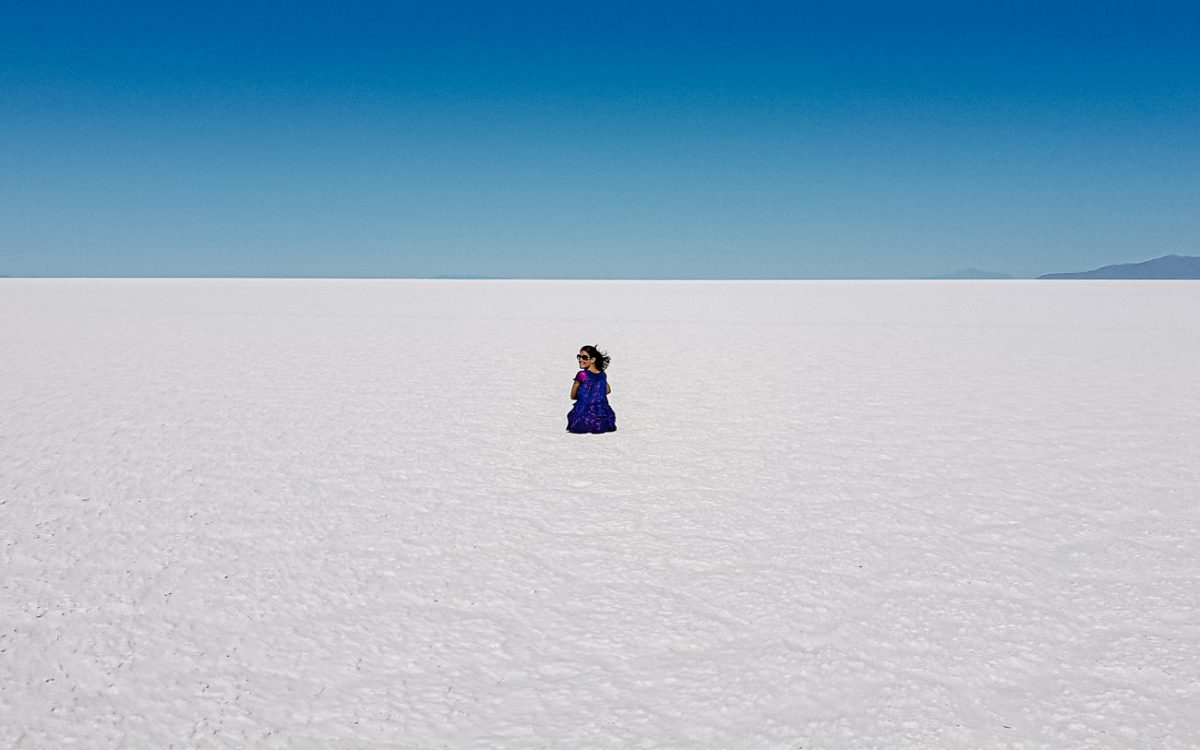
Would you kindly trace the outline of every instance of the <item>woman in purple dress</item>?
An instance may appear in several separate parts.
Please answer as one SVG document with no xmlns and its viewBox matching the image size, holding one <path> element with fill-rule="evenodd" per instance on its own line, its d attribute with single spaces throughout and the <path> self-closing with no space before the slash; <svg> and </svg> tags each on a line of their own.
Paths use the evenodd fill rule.
<svg viewBox="0 0 1200 750">
<path fill-rule="evenodd" d="M 593 346 L 584 345 L 577 356 L 578 364 L 582 369 L 576 374 L 571 391 L 571 399 L 576 402 L 568 415 L 567 431 L 574 433 L 600 433 L 616 431 L 615 414 L 606 397 L 611 391 L 605 371 L 610 361 L 610 357 Z"/>
</svg>

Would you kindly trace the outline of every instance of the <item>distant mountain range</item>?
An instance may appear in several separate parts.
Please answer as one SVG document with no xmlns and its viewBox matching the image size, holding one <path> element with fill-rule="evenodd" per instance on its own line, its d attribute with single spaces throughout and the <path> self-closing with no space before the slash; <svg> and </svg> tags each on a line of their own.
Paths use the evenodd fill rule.
<svg viewBox="0 0 1200 750">
<path fill-rule="evenodd" d="M 1191 280 L 1200 279 L 1200 257 L 1192 256 L 1168 255 L 1139 263 L 1110 265 L 1088 271 L 1080 272 L 1046 274 L 1038 278 L 1042 279 L 1184 279 Z"/>
</svg>

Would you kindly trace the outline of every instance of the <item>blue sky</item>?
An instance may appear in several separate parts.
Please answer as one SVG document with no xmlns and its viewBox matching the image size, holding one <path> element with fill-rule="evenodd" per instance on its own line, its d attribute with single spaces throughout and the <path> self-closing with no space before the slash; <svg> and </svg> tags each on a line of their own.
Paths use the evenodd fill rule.
<svg viewBox="0 0 1200 750">
<path fill-rule="evenodd" d="M 641 278 L 916 278 L 973 267 L 1027 276 L 1200 250 L 1200 4 L 1091 2 L 987 3 L 520 2 L 340 3 L 79 3 L 47 1 L 0 5 L 0 276 L 211 276 Z"/>
</svg>

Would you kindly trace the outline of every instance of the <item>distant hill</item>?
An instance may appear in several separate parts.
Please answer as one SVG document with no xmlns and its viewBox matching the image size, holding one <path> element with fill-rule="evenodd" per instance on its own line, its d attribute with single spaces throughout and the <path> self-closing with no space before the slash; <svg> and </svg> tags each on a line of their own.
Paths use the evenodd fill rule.
<svg viewBox="0 0 1200 750">
<path fill-rule="evenodd" d="M 1169 255 L 1139 263 L 1112 265 L 1082 272 L 1046 274 L 1038 278 L 1045 279 L 1200 279 L 1200 257 L 1192 256 Z"/>
<path fill-rule="evenodd" d="M 930 280 L 962 280 L 977 279 L 981 280 L 1000 279 L 1012 279 L 1012 275 L 972 268 L 967 268 L 943 275 L 930 277 L 926 277 Z"/>
</svg>

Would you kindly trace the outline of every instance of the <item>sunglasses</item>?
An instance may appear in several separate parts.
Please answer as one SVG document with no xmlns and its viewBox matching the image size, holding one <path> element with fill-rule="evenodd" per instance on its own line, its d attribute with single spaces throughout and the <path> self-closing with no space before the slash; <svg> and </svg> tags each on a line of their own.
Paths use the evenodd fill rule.
<svg viewBox="0 0 1200 750">
<path fill-rule="evenodd" d="M 577 359 L 583 361 L 591 360 L 594 359 L 592 356 L 584 355 L 577 355 Z"/>
</svg>

